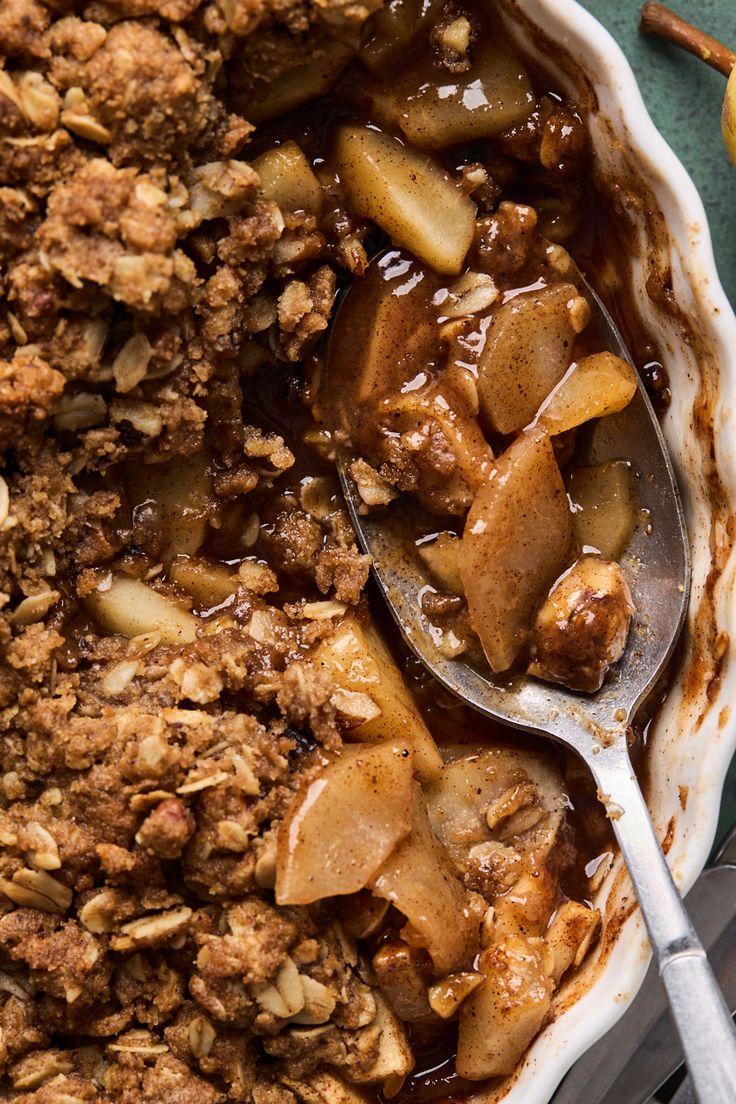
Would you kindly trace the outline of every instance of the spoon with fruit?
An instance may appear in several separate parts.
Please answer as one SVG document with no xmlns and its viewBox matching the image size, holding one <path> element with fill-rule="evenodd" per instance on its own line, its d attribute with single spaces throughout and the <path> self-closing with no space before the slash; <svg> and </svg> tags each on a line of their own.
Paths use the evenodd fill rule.
<svg viewBox="0 0 736 1104">
<path fill-rule="evenodd" d="M 529 232 L 534 212 L 520 204 L 502 203 L 488 224 L 488 250 L 505 238 L 528 258 L 506 282 L 464 263 L 474 229 L 462 196 L 439 168 L 383 132 L 344 124 L 334 147 L 340 175 L 355 207 L 390 233 L 393 245 L 377 256 L 345 296 L 333 325 L 315 413 L 332 429 L 343 488 L 360 542 L 372 556 L 376 581 L 408 645 L 443 686 L 482 713 L 509 725 L 551 736 L 588 763 L 632 878 L 698 1095 L 710 1104 L 736 1100 L 736 1040 L 728 1011 L 667 867 L 630 760 L 631 722 L 671 655 L 686 614 L 690 569 L 687 536 L 676 481 L 654 410 L 612 319 L 565 249 Z M 406 214 L 440 209 L 447 215 L 440 221 Z M 469 257 L 479 260 L 477 238 Z"/>
</svg>

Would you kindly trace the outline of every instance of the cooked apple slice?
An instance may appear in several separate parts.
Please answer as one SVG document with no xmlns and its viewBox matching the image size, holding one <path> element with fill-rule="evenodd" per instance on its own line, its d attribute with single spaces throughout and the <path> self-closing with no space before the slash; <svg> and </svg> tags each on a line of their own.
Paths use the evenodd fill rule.
<svg viewBox="0 0 736 1104">
<path fill-rule="evenodd" d="M 391 902 L 407 919 L 408 927 L 402 929 L 402 937 L 413 946 L 423 947 L 429 954 L 438 973 L 445 974 L 469 964 L 477 950 L 478 922 L 471 912 L 466 892 L 451 869 L 445 849 L 432 832 L 421 788 L 415 783 L 411 833 L 391 854 L 373 879 L 371 887 L 374 894 Z"/>
<path fill-rule="evenodd" d="M 573 504 L 573 527 L 578 542 L 583 549 L 597 550 L 604 559 L 618 560 L 628 544 L 637 521 L 636 512 L 636 491 L 634 477 L 628 462 L 622 460 L 605 462 L 599 465 L 575 469 L 569 474 L 568 491 Z"/>
<path fill-rule="evenodd" d="M 398 244 L 406 247 L 439 273 L 458 275 L 474 235 L 476 208 L 472 201 L 435 162 L 405 146 L 396 138 L 367 127 L 343 125 L 337 129 L 334 152 L 335 164 L 354 211 L 374 221 Z"/>
<path fill-rule="evenodd" d="M 290 140 L 281 145 L 265 152 L 253 161 L 253 167 L 259 175 L 263 192 L 266 197 L 275 201 L 282 210 L 295 211 L 303 211 L 317 216 L 322 209 L 323 197 L 323 190 L 306 157 L 298 145 L 294 141 Z"/>
<path fill-rule="evenodd" d="M 564 376 L 542 404 L 535 422 L 552 434 L 559 434 L 576 427 L 591 419 L 615 413 L 626 407 L 635 394 L 637 387 L 635 371 L 632 366 L 619 357 L 606 350 L 583 358 L 572 364 Z"/>
<path fill-rule="evenodd" d="M 478 391 L 482 412 L 494 430 L 503 434 L 515 433 L 531 423 L 542 403 L 565 374 L 574 358 L 573 349 L 575 338 L 588 316 L 587 304 L 573 284 L 554 284 L 534 291 L 519 294 L 492 312 L 486 343 L 479 361 Z"/>
<path fill-rule="evenodd" d="M 495 463 L 490 478 L 476 497 L 466 520 L 459 563 L 472 625 L 478 635 L 492 670 L 501 673 L 509 668 L 528 638 L 536 611 L 554 582 L 569 564 L 572 541 L 572 519 L 564 486 L 549 438 L 537 428 L 522 434 Z"/>
<path fill-rule="evenodd" d="M 345 748 L 298 796 L 279 828 L 276 871 L 276 899 L 279 904 L 308 904 L 323 898 L 354 893 L 364 888 L 392 852 L 410 832 L 412 823 L 412 757 L 407 747 L 396 740 L 373 746 Z"/>
<path fill-rule="evenodd" d="M 315 662 L 326 669 L 340 688 L 368 695 L 380 710 L 379 714 L 349 732 L 349 739 L 370 742 L 399 738 L 413 750 L 415 771 L 423 781 L 431 781 L 441 774 L 443 767 L 442 758 L 397 665 L 375 627 L 366 625 L 351 617 L 345 620 L 332 635 L 316 647 Z"/>
</svg>

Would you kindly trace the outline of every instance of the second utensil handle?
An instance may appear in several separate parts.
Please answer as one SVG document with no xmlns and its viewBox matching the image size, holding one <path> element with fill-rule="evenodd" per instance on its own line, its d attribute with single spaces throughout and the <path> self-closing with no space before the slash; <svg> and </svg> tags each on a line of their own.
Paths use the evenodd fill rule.
<svg viewBox="0 0 736 1104">
<path fill-rule="evenodd" d="M 656 835 L 643 797 L 626 752 L 619 748 L 602 754 L 595 771 L 601 798 L 607 806 L 622 853 L 632 879 L 670 1004 L 672 1015 L 681 1039 L 688 1068 L 700 1104 L 733 1104 L 736 1100 L 736 1035 L 730 1015 L 700 941 L 693 928 L 671 875 Z"/>
<path fill-rule="evenodd" d="M 686 1062 L 695 1093 L 701 1104 L 709 1104 L 724 1099 L 736 1102 L 736 1085 L 733 1025 L 721 993 L 704 952 L 673 957 L 660 971 L 669 1000 L 672 1015 L 682 1039 Z"/>
</svg>

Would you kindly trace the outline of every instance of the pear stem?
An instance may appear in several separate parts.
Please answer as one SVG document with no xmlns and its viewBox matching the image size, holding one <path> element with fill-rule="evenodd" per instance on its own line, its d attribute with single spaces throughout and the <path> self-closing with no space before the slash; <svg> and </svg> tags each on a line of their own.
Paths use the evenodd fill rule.
<svg viewBox="0 0 736 1104">
<path fill-rule="evenodd" d="M 660 38 L 676 45 L 696 56 L 727 77 L 736 65 L 736 53 L 717 40 L 681 18 L 663 4 L 650 0 L 641 8 L 640 21 L 640 30 L 644 33 Z"/>
</svg>

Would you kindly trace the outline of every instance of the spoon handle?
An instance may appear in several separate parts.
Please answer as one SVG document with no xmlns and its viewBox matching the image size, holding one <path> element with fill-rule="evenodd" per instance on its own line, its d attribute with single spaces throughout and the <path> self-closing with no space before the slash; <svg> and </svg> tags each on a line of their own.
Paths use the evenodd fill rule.
<svg viewBox="0 0 736 1104">
<path fill-rule="evenodd" d="M 698 1100 L 703 1104 L 733 1104 L 736 1100 L 736 1035 L 730 1015 L 701 943 L 693 928 L 672 878 L 625 748 L 618 743 L 589 760 L 598 784 L 600 798 L 606 806 L 638 898 L 653 950 L 670 1004 L 671 1013 L 680 1036 L 687 1065 Z"/>
</svg>

